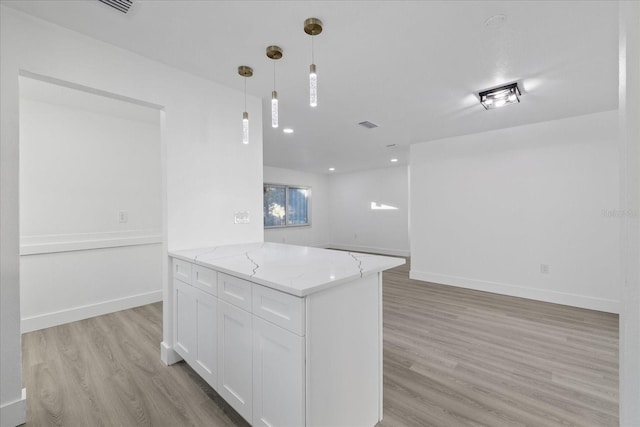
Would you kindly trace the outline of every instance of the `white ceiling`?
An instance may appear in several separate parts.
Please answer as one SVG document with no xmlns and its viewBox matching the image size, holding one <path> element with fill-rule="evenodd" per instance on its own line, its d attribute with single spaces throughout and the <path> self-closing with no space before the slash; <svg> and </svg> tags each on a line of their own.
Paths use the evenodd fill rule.
<svg viewBox="0 0 640 427">
<path fill-rule="evenodd" d="M 264 164 L 324 174 L 331 165 L 337 173 L 390 166 L 389 158 L 398 157 L 401 165 L 408 162 L 408 144 L 608 110 L 617 108 L 618 8 L 616 1 L 271 1 L 135 1 L 127 16 L 96 1 L 1 1 L 6 5 L 214 81 L 242 90 L 244 81 L 237 73 L 237 65 L 252 65 L 255 75 L 246 82 L 249 93 L 263 98 Z M 519 81 L 524 92 L 520 104 L 486 112 L 475 98 L 479 90 L 514 81 Z M 303 32 L 303 20 L 315 16 L 324 22 L 324 32 L 314 38 L 319 85 L 319 106 L 312 110 L 308 105 L 308 68 L 310 61 L 311 38 Z M 265 55 L 265 47 L 274 43 L 282 47 L 285 55 L 277 64 L 277 89 L 280 97 L 280 130 L 270 128 L 270 98 L 273 82 L 273 64 Z M 505 15 L 502 25 L 487 25 L 487 20 L 496 15 Z M 380 126 L 370 131 L 356 125 L 366 119 Z M 281 128 L 294 127 L 295 134 L 284 135 Z"/>
</svg>

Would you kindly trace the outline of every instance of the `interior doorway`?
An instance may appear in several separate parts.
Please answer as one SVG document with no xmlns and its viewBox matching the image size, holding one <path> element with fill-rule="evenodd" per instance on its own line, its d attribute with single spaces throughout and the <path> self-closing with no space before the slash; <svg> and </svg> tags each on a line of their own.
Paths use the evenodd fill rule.
<svg viewBox="0 0 640 427">
<path fill-rule="evenodd" d="M 21 329 L 23 333 L 162 300 L 166 222 L 162 132 L 163 112 L 160 107 L 66 82 L 24 74 L 20 76 L 20 166 L 19 181 L 20 207 L 20 259 Z"/>
</svg>

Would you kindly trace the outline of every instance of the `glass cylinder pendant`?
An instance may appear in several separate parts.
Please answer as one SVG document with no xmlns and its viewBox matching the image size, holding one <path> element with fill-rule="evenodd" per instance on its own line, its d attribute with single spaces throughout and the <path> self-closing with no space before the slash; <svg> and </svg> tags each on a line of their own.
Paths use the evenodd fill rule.
<svg viewBox="0 0 640 427">
<path fill-rule="evenodd" d="M 310 94 L 310 107 L 317 107 L 317 80 L 316 65 L 311 63 L 310 68 L 309 80 Z"/>
<path fill-rule="evenodd" d="M 278 128 L 279 124 L 278 123 L 278 102 L 277 91 L 273 90 L 275 91 L 272 91 L 271 110 L 272 122 L 272 127 L 274 128 Z"/>
<path fill-rule="evenodd" d="M 243 130 L 243 144 L 248 144 L 249 142 L 249 127 L 248 112 L 243 112 L 243 124 L 242 122 Z"/>
</svg>

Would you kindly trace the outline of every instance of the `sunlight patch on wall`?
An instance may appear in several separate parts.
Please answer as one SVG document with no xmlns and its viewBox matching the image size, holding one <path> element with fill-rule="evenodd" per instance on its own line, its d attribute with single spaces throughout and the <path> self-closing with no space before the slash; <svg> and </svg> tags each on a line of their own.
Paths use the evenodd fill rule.
<svg viewBox="0 0 640 427">
<path fill-rule="evenodd" d="M 375 202 L 371 202 L 371 210 L 398 210 L 398 207 L 396 207 L 384 204 L 379 204 Z"/>
</svg>

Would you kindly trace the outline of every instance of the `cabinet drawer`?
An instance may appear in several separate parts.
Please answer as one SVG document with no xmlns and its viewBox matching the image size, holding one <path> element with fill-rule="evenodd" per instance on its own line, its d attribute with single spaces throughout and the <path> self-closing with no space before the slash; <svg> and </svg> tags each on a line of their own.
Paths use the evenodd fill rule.
<svg viewBox="0 0 640 427">
<path fill-rule="evenodd" d="M 208 268 L 201 266 L 197 265 L 193 265 L 192 270 L 192 279 L 191 284 L 196 287 L 212 295 L 217 296 L 217 272 Z"/>
<path fill-rule="evenodd" d="M 252 310 L 253 314 L 271 322 L 300 336 L 304 336 L 305 326 L 305 310 L 304 299 L 282 292 L 265 287 L 257 284 L 253 284 L 252 291 Z"/>
<path fill-rule="evenodd" d="M 188 284 L 191 284 L 192 264 L 188 262 L 179 259 L 173 258 L 173 277 L 176 279 Z"/>
<path fill-rule="evenodd" d="M 252 303 L 252 293 L 251 289 L 252 283 L 242 279 L 222 273 L 218 273 L 218 298 L 219 298 L 245 310 L 251 313 Z"/>
</svg>

